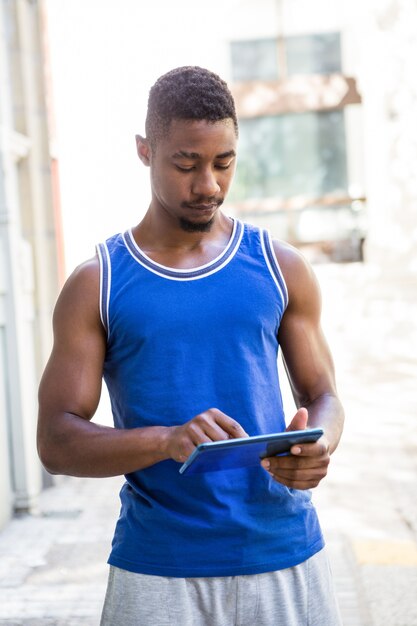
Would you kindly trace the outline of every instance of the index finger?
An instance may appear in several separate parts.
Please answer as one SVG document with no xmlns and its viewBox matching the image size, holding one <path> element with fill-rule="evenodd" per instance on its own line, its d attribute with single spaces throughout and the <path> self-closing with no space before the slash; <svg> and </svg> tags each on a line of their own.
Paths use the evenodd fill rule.
<svg viewBox="0 0 417 626">
<path fill-rule="evenodd" d="M 211 413 L 213 418 L 217 425 L 221 427 L 230 439 L 249 437 L 248 433 L 242 427 L 239 422 L 227 415 L 217 409 L 210 409 L 208 413 Z"/>
</svg>

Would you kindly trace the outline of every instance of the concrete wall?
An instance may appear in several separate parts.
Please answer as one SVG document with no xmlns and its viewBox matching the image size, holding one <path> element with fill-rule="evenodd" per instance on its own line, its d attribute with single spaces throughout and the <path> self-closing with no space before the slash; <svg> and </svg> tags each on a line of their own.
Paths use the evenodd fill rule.
<svg viewBox="0 0 417 626">
<path fill-rule="evenodd" d="M 10 436 L 8 420 L 7 391 L 7 376 L 6 341 L 6 297 L 7 293 L 6 282 L 6 270 L 7 264 L 4 246 L 0 246 L 0 251 L 0 529 L 9 518 L 12 511 L 13 503 L 13 496 L 11 479 Z M 0 194 L 4 191 L 0 185 Z M 0 172 L 1 170 L 1 160 L 0 162 Z M 2 202 L 0 198 L 0 207 Z"/>
<path fill-rule="evenodd" d="M 34 508 L 45 477 L 36 452 L 37 386 L 51 343 L 50 318 L 58 286 L 55 238 L 55 223 L 52 198 L 47 111 L 44 86 L 40 12 L 39 3 L 26 0 L 0 0 L 0 274 L 0 527 L 17 510 L 30 510 Z"/>
<path fill-rule="evenodd" d="M 365 161 L 369 204 L 369 237 L 367 247 L 367 257 L 388 272 L 404 272 L 417 275 L 417 190 L 416 179 L 417 157 L 417 73 L 414 66 L 417 53 L 416 25 L 417 21 L 417 3 L 407 0 L 369 0 L 363 18 L 357 25 L 358 41 L 361 53 L 361 62 L 357 69 L 364 100 Z"/>
</svg>

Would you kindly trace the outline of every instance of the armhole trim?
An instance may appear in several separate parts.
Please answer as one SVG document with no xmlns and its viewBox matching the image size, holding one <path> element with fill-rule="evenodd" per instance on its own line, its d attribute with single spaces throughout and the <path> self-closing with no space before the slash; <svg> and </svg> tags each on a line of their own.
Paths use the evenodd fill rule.
<svg viewBox="0 0 417 626">
<path fill-rule="evenodd" d="M 108 337 L 110 332 L 109 325 L 109 305 L 110 297 L 111 275 L 111 268 L 109 252 L 106 243 L 101 243 L 96 246 L 97 255 L 98 255 L 100 266 L 100 295 L 99 308 L 101 321 Z"/>
<path fill-rule="evenodd" d="M 261 230 L 261 244 L 266 264 L 275 283 L 284 305 L 284 311 L 287 307 L 289 298 L 286 283 L 274 251 L 273 245 L 270 233 L 266 230 Z"/>
</svg>

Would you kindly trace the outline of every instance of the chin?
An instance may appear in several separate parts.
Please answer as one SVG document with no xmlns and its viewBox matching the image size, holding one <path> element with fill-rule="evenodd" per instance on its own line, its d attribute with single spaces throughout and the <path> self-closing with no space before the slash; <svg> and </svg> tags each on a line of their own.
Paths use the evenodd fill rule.
<svg viewBox="0 0 417 626">
<path fill-rule="evenodd" d="M 214 216 L 206 222 L 196 222 L 183 218 L 179 218 L 179 222 L 181 229 L 187 232 L 209 232 L 214 222 Z"/>
</svg>

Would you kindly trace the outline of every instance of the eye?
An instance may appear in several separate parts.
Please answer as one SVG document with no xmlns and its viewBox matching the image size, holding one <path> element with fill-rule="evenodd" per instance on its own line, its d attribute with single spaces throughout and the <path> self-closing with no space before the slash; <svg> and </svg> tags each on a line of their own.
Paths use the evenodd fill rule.
<svg viewBox="0 0 417 626">
<path fill-rule="evenodd" d="M 230 161 L 226 164 L 220 164 L 222 163 L 215 164 L 216 169 L 222 170 L 226 170 L 229 169 L 233 161 Z"/>
<path fill-rule="evenodd" d="M 190 172 L 196 168 L 193 166 L 188 166 L 188 167 L 176 165 L 176 169 L 182 172 Z"/>
</svg>

